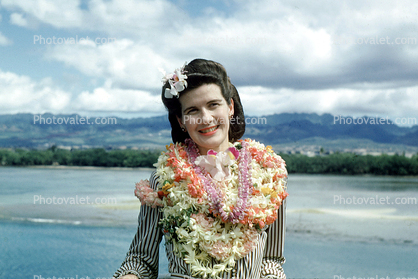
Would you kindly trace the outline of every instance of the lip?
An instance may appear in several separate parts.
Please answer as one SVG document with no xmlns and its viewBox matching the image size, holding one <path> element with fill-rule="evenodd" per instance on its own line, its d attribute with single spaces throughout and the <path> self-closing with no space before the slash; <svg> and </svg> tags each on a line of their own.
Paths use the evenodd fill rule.
<svg viewBox="0 0 418 279">
<path fill-rule="evenodd" d="M 217 132 L 217 131 L 219 127 L 219 125 L 215 125 L 210 127 L 208 127 L 197 131 L 202 135 L 207 136 L 208 136 L 212 135 Z M 215 130 L 208 132 L 204 132 L 211 129 L 215 128 L 216 128 Z"/>
</svg>

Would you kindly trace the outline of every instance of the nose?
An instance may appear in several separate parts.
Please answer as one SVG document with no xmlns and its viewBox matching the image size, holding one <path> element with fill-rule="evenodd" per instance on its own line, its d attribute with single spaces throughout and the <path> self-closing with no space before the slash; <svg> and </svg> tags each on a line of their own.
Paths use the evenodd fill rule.
<svg viewBox="0 0 418 279">
<path fill-rule="evenodd" d="M 201 117 L 202 119 L 202 123 L 206 125 L 207 124 L 208 124 L 212 123 L 213 119 L 213 117 L 209 111 L 205 109 L 204 110 L 203 108 Z"/>
</svg>

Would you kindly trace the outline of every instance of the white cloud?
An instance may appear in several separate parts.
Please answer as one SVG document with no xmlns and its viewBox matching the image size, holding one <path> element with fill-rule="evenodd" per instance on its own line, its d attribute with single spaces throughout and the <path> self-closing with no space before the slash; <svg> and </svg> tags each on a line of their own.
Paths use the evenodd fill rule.
<svg viewBox="0 0 418 279">
<path fill-rule="evenodd" d="M 0 32 L 0 47 L 1 45 L 4 46 L 12 44 L 12 40 L 11 40 L 6 37 Z"/>
<path fill-rule="evenodd" d="M 123 39 L 104 45 L 85 44 L 73 45 L 54 45 L 46 57 L 63 62 L 77 69 L 87 75 L 103 77 L 122 87 L 150 88 L 159 86 L 160 73 L 155 70 L 160 67 L 169 70 L 182 64 L 184 60 L 190 61 L 193 57 L 203 57 L 210 58 L 223 62 L 228 69 L 234 69 L 230 74 L 242 77 L 238 82 L 246 82 L 251 76 L 251 82 L 258 84 L 277 84 L 277 76 L 283 75 L 282 79 L 286 81 L 288 74 L 296 74 L 303 75 L 310 74 L 319 75 L 318 68 L 323 68 L 322 72 L 331 71 L 326 64 L 331 58 L 330 37 L 324 30 L 312 30 L 294 22 L 283 23 L 280 29 L 282 33 L 288 34 L 286 42 L 279 37 L 273 37 L 269 34 L 274 31 L 275 25 L 266 28 L 263 22 L 255 22 L 241 23 L 232 19 L 225 22 L 219 19 L 213 19 L 214 24 L 203 22 L 196 26 L 186 25 L 180 30 L 165 33 L 149 42 L 143 40 Z M 294 48 L 298 49 L 299 55 L 288 55 Z M 253 74 L 260 69 L 263 64 L 265 69 L 262 74 Z"/>
<path fill-rule="evenodd" d="M 321 90 L 304 90 L 282 89 L 274 89 L 259 87 L 249 87 L 238 87 L 245 112 L 249 116 L 254 115 L 258 116 L 276 113 L 316 113 L 321 114 L 326 113 L 330 113 L 334 115 L 353 116 L 359 117 L 367 115 L 393 118 L 400 117 L 416 117 L 416 113 L 418 101 L 418 86 L 394 89 L 354 89 L 340 88 Z"/>
<path fill-rule="evenodd" d="M 32 0 L 1 0 L 1 5 L 10 9 L 17 9 L 37 19 L 39 22 L 47 24 L 57 28 L 78 28 L 81 30 L 94 30 L 116 35 L 127 34 L 134 35 L 147 34 L 151 30 L 166 28 L 169 29 L 174 28 L 172 24 L 174 18 L 180 18 L 187 15 L 179 9 L 171 2 L 162 0 L 152 1 L 138 1 L 132 0 L 118 1 L 92 0 L 87 3 L 87 11 L 80 7 L 81 0 L 40 0 L 36 1 Z"/>
<path fill-rule="evenodd" d="M 50 78 L 47 78 L 37 82 L 26 76 L 20 76 L 15 73 L 0 71 L 0 111 L 3 113 L 16 113 L 20 112 L 33 113 L 40 113 L 49 112 L 53 113 L 94 112 L 104 113 L 121 112 L 147 115 L 164 114 L 165 111 L 159 96 L 151 94 L 150 92 L 139 90 L 125 90 L 117 88 L 111 88 L 110 84 L 106 84 L 102 87 L 96 88 L 91 92 L 85 91 L 72 98 L 70 93 L 66 92 L 55 86 Z"/>
<path fill-rule="evenodd" d="M 94 89 L 92 93 L 86 91 L 81 93 L 75 100 L 72 108 L 78 111 L 97 112 L 120 112 L 144 114 L 153 114 L 157 113 L 162 114 L 164 113 L 164 108 L 159 97 L 160 96 L 153 95 L 146 91 L 136 90 L 126 90 L 103 87 Z"/>
<path fill-rule="evenodd" d="M 6 8 L 13 9 L 18 9 L 27 14 L 37 19 L 41 22 L 60 28 L 65 27 L 67 28 L 80 27 L 82 23 L 83 11 L 79 9 L 80 1 L 75 0 L 71 1 L 63 0 L 42 0 L 38 1 L 26 0 L 1 0 L 1 5 Z"/>
<path fill-rule="evenodd" d="M 67 65 L 71 66 L 88 76 L 104 78 L 111 82 L 113 87 L 126 88 L 151 88 L 156 89 L 161 87 L 161 74 L 157 68 L 164 68 L 167 63 L 163 57 L 148 46 L 140 44 L 135 44 L 132 40 L 125 39 L 101 45 L 97 45 L 92 41 L 88 41 L 78 44 L 64 44 L 54 46 L 48 54 L 48 58 L 63 62 Z M 159 93 L 159 90 L 155 90 Z"/>
<path fill-rule="evenodd" d="M 28 26 L 28 22 L 27 22 L 26 18 L 24 18 L 22 14 L 18 13 L 12 13 L 10 16 L 10 23 L 15 25 L 24 27 Z"/>
<path fill-rule="evenodd" d="M 123 34 L 133 37 L 140 37 L 153 38 L 161 36 L 166 32 L 173 30 L 176 26 L 179 19 L 187 17 L 186 13 L 182 11 L 169 1 L 162 0 L 150 1 L 138 1 L 132 0 L 120 1 L 114 0 L 110 1 L 96 0 L 89 1 L 89 18 L 85 18 L 85 22 L 94 23 L 88 25 L 87 29 L 97 29 L 113 35 L 119 35 Z M 154 31 L 159 32 L 154 35 Z"/>
<path fill-rule="evenodd" d="M 397 38 L 417 38 L 418 19 L 413 12 L 418 9 L 418 2 L 414 1 L 321 1 L 314 2 L 305 0 L 285 1 L 270 0 L 234 2 L 227 12 L 209 8 L 204 12 L 198 14 L 186 5 L 178 6 L 168 1 L 115 1 L 93 0 L 88 2 L 86 7 L 80 8 L 80 1 L 52 0 L 33 1 L 23 0 L 0 0 L 3 7 L 17 12 L 14 21 L 18 21 L 18 14 L 22 18 L 35 19 L 54 28 L 58 31 L 62 29 L 74 36 L 89 34 L 117 38 L 114 42 L 99 45 L 90 41 L 74 45 L 50 45 L 45 47 L 45 57 L 65 64 L 94 79 L 99 78 L 106 80 L 106 85 L 80 94 L 77 98 L 78 108 L 93 109 L 89 104 L 96 100 L 95 110 L 125 109 L 129 111 L 137 109 L 138 105 L 129 106 L 115 100 L 114 94 L 126 94 L 127 98 L 136 102 L 135 94 L 142 96 L 144 104 L 160 94 L 160 67 L 169 71 L 198 56 L 221 62 L 227 69 L 233 83 L 242 89 L 243 101 L 247 102 L 247 114 L 266 114 L 285 111 L 348 114 L 367 114 L 374 113 L 396 115 L 413 113 L 417 102 L 413 94 L 417 91 L 418 74 L 415 61 L 418 57 L 418 42 L 409 44 L 371 44 L 371 38 L 384 39 L 391 43 Z M 369 40 L 364 44 L 338 43 L 347 38 L 352 39 Z M 248 92 L 258 92 L 268 99 L 267 103 L 260 100 Z M 395 99 L 402 95 L 404 99 Z"/>
<path fill-rule="evenodd" d="M 83 15 L 74 19 L 80 21 L 77 25 L 80 29 L 101 31 L 119 38 L 122 43 L 94 49 L 57 47 L 50 56 L 85 72 L 92 67 L 78 67 L 75 61 L 82 61 L 84 57 L 99 57 L 101 63 L 96 63 L 96 70 L 92 72 L 125 86 L 149 87 L 153 79 L 147 78 L 147 83 L 131 78 L 137 73 L 133 69 L 131 61 L 144 60 L 147 67 L 160 67 L 162 62 L 169 65 L 196 57 L 203 57 L 218 60 L 224 64 L 239 85 L 258 85 L 307 89 L 347 86 L 353 82 L 372 80 L 376 82 L 393 81 L 404 87 L 404 72 L 416 68 L 407 57 L 418 58 L 417 45 L 406 45 L 332 44 L 342 38 L 391 38 L 392 43 L 396 38 L 413 34 L 403 27 L 407 24 L 417 27 L 418 21 L 411 14 L 410 7 L 395 1 L 390 4 L 370 3 L 366 5 L 358 1 L 349 1 L 342 4 L 326 3 L 327 9 L 302 1 L 293 3 L 263 1 L 261 2 L 247 1 L 238 5 L 232 14 L 215 13 L 199 18 L 192 18 L 168 1 L 142 2 L 126 1 L 122 2 L 94 0 L 88 3 L 88 10 L 79 9 L 74 13 Z M 123 41 L 131 41 L 131 46 L 124 46 L 128 53 L 116 49 L 124 45 Z M 71 22 L 64 27 L 71 28 L 75 23 Z M 369 16 L 373 18 L 372 23 L 367 22 Z M 113 54 L 106 57 L 106 51 Z M 73 9 L 77 9 L 77 5 L 72 4 Z M 32 9 L 32 14 L 40 15 Z M 59 24 L 64 24 L 66 20 L 61 20 Z M 409 4 L 416 6 L 413 1 Z"/>
<path fill-rule="evenodd" d="M 34 81 L 30 78 L 26 76 L 20 76 L 15 73 L 0 71 L 0 111 L 3 113 L 15 113 L 22 112 L 33 113 L 54 112 L 58 113 L 68 105 L 71 97 L 70 94 L 58 88 L 54 87 L 50 79 L 44 79 L 39 82 Z"/>
</svg>

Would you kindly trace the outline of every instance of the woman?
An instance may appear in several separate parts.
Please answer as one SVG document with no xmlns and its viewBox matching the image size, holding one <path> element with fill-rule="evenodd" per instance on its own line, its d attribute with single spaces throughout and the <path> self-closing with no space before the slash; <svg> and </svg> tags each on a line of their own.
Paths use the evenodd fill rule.
<svg viewBox="0 0 418 279">
<path fill-rule="evenodd" d="M 268 147 L 251 140 L 239 140 L 245 131 L 244 114 L 237 90 L 231 83 L 223 66 L 215 62 L 202 59 L 196 59 L 163 78 L 162 100 L 168 110 L 173 142 L 160 157 L 150 180 L 138 182 L 135 192 L 142 204 L 139 216 L 139 228 L 125 259 L 114 278 L 158 278 L 159 245 L 164 234 L 171 278 L 286 278 L 281 265 L 285 262 L 283 254 L 285 227 L 285 206 L 287 174 L 283 160 Z"/>
</svg>

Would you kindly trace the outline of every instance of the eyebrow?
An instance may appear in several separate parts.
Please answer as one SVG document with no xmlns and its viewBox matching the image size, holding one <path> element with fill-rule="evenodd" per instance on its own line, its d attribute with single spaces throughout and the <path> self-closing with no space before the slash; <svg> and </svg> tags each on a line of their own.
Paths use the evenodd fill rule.
<svg viewBox="0 0 418 279">
<path fill-rule="evenodd" d="M 220 102 L 222 102 L 222 99 L 214 99 L 209 101 L 205 104 L 207 105 L 211 103 Z M 183 110 L 183 113 L 185 113 L 189 110 L 197 107 L 195 106 L 191 106 L 186 108 Z"/>
</svg>

